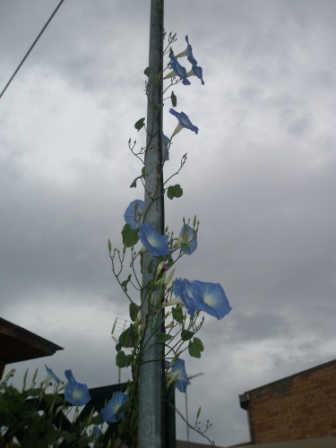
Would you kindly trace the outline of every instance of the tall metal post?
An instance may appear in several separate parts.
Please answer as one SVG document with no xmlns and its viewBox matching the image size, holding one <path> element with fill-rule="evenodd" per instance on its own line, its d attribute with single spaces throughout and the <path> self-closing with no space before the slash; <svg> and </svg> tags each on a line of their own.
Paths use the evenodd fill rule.
<svg viewBox="0 0 336 448">
<path fill-rule="evenodd" d="M 142 257 L 142 321 L 145 325 L 144 343 L 145 347 L 140 367 L 139 388 L 139 421 L 138 448 L 161 448 L 163 445 L 162 441 L 163 397 L 164 386 L 163 381 L 164 372 L 163 355 L 163 345 L 156 343 L 154 334 L 160 324 L 161 316 L 157 316 L 154 310 L 159 302 L 163 300 L 162 296 L 148 287 L 150 282 L 157 267 L 157 260 L 149 252 L 145 252 Z M 157 232 L 164 234 L 164 214 L 162 160 L 162 115 L 163 95 L 162 91 L 163 51 L 163 38 L 164 0 L 151 0 L 149 62 L 147 119 L 146 123 L 147 131 L 147 137 L 145 159 L 145 207 L 144 222 L 150 224 Z"/>
</svg>

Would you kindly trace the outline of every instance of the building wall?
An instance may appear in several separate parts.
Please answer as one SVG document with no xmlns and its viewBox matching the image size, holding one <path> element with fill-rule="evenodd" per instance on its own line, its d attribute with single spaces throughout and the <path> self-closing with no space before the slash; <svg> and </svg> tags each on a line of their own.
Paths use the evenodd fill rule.
<svg viewBox="0 0 336 448">
<path fill-rule="evenodd" d="M 336 436 L 336 360 L 253 390 L 245 394 L 248 398 L 248 409 L 250 421 L 252 443 L 264 443 L 331 436 Z"/>
</svg>

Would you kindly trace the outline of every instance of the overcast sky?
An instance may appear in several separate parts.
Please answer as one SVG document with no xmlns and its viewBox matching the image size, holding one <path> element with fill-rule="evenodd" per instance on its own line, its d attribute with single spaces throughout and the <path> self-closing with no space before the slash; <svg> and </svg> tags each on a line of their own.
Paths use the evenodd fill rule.
<svg viewBox="0 0 336 448">
<path fill-rule="evenodd" d="M 203 372 L 188 389 L 189 413 L 192 420 L 201 404 L 203 420 L 210 419 L 213 425 L 208 435 L 220 446 L 249 441 L 246 412 L 239 407 L 238 394 L 335 358 L 335 214 L 336 1 L 332 0 L 165 0 L 165 30 L 177 32 L 176 53 L 185 49 L 184 35 L 188 34 L 198 63 L 203 67 L 205 86 L 194 77 L 190 86 L 180 85 L 174 89 L 179 101 L 177 110 L 183 110 L 199 128 L 198 136 L 184 129 L 176 137 L 166 169 L 166 177 L 177 169 L 182 155 L 188 151 L 188 162 L 178 178 L 185 192 L 180 200 L 166 201 L 166 224 L 178 233 L 183 219 L 196 215 L 201 221 L 198 250 L 177 265 L 176 276 L 222 283 L 234 311 L 220 322 L 208 316 L 201 334 L 206 350 L 201 360 L 186 359 L 188 375 Z M 127 317 L 128 304 L 113 277 L 107 251 L 107 240 L 120 247 L 124 211 L 131 200 L 144 197 L 140 186 L 135 190 L 128 187 L 141 168 L 128 149 L 128 138 L 142 139 L 132 125 L 146 114 L 143 69 L 148 66 L 149 1 L 66 0 L 0 102 L 0 256 L 1 316 L 65 348 L 52 357 L 16 365 L 18 378 L 28 366 L 32 371 L 46 362 L 59 374 L 71 367 L 77 380 L 93 387 L 115 383 L 119 375 L 114 364 L 115 352 L 110 333 L 115 317 Z M 4 0 L 0 1 L 0 85 L 2 89 L 59 1 L 48 0 Z M 177 121 L 165 111 L 165 133 L 171 134 Z M 185 427 L 178 421 L 178 438 L 186 439 Z M 184 411 L 184 396 L 178 396 L 178 405 Z M 191 432 L 191 439 L 200 442 L 200 437 Z"/>
</svg>

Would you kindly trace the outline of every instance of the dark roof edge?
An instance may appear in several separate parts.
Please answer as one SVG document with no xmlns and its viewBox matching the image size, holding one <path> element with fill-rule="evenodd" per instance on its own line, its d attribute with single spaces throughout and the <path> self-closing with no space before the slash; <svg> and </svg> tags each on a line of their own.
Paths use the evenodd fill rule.
<svg viewBox="0 0 336 448">
<path fill-rule="evenodd" d="M 0 317 L 0 329 L 3 334 L 14 337 L 19 338 L 28 338 L 43 347 L 48 348 L 48 351 L 52 351 L 54 352 L 59 350 L 63 350 L 64 348 L 59 346 L 56 344 L 26 329 L 10 322 Z"/>
</svg>

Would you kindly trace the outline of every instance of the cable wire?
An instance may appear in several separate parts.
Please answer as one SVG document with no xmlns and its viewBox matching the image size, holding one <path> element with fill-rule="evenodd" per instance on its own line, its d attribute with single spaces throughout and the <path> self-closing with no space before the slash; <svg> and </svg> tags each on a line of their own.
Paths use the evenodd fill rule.
<svg viewBox="0 0 336 448">
<path fill-rule="evenodd" d="M 59 9 L 62 4 L 65 0 L 61 0 L 44 26 L 23 58 L 15 71 L 3 89 L 0 94 L 0 100 L 20 69 L 32 50 L 53 18 Z"/>
</svg>

